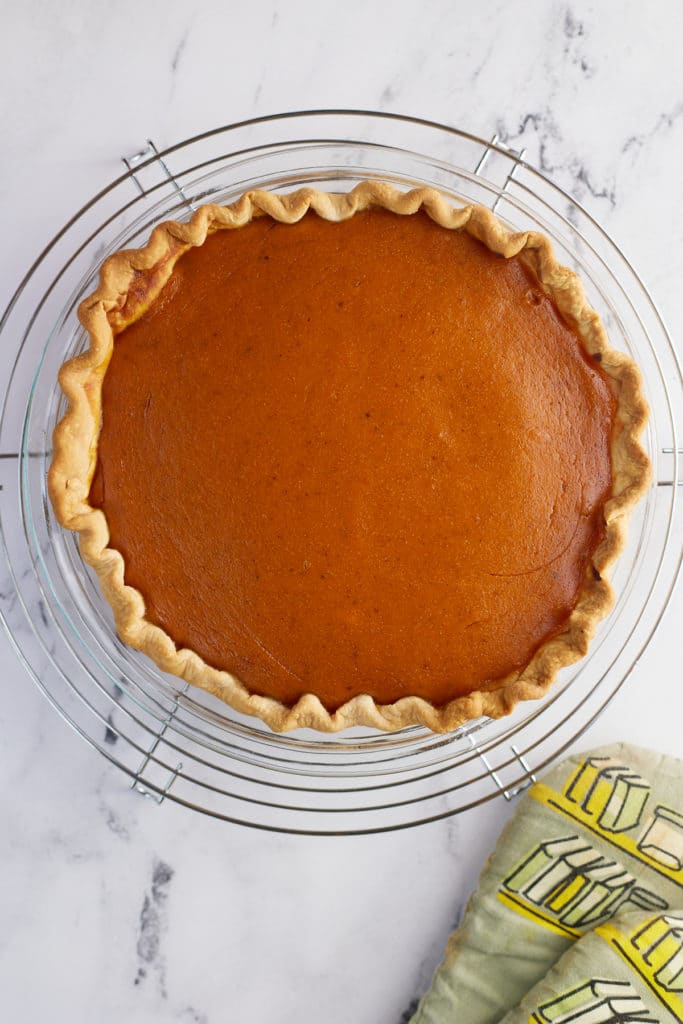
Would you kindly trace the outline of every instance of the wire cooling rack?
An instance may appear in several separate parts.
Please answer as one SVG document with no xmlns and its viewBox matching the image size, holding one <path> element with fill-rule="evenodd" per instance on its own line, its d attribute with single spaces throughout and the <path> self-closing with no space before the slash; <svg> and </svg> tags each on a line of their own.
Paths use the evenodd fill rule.
<svg viewBox="0 0 683 1024">
<path fill-rule="evenodd" d="M 0 610 L 11 641 L 38 686 L 76 732 L 127 775 L 133 788 L 158 802 L 168 799 L 224 820 L 275 831 L 322 835 L 365 834 L 409 827 L 453 815 L 497 796 L 510 800 L 540 769 L 567 748 L 599 715 L 629 675 L 661 618 L 680 570 L 680 474 L 681 371 L 661 319 L 634 268 L 594 220 L 566 194 L 525 163 L 524 154 L 455 129 L 422 120 L 362 111 L 308 111 L 252 120 L 206 132 L 160 151 L 151 140 L 138 154 L 124 158 L 125 172 L 86 204 L 55 237 L 27 273 L 0 322 L 3 345 L 13 361 L 0 424 L 0 521 L 4 553 L 13 586 L 0 597 Z M 644 440 L 654 468 L 655 485 L 633 517 L 628 547 L 615 570 L 616 607 L 599 629 L 588 658 L 564 672 L 545 700 L 521 705 L 508 719 L 474 721 L 443 737 L 414 726 L 389 735 L 359 728 L 331 737 L 305 731 L 276 736 L 261 723 L 235 713 L 210 696 L 158 671 L 146 658 L 120 643 L 95 580 L 80 560 L 74 537 L 55 523 L 45 485 L 53 426 L 64 410 L 55 375 L 62 362 L 86 344 L 74 312 L 79 300 L 92 289 L 101 259 L 119 247 L 141 245 L 160 219 L 185 219 L 202 201 L 229 202 L 253 186 L 285 191 L 311 183 L 330 190 L 346 190 L 365 177 L 378 177 L 403 187 L 434 184 L 455 201 L 486 203 L 514 228 L 536 228 L 551 236 L 560 259 L 578 271 L 616 346 L 630 352 L 641 366 L 652 412 Z"/>
</svg>

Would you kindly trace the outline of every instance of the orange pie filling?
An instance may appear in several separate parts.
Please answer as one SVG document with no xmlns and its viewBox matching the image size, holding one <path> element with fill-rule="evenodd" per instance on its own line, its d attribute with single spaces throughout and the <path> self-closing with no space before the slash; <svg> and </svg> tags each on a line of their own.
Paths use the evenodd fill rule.
<svg viewBox="0 0 683 1024">
<path fill-rule="evenodd" d="M 591 555 L 604 535 L 604 505 L 612 490 L 611 446 L 616 403 L 608 379 L 521 257 L 503 259 L 464 232 L 442 228 L 422 212 L 408 217 L 373 208 L 336 224 L 309 213 L 297 224 L 281 224 L 263 215 L 237 230 L 219 230 L 180 257 L 161 294 L 142 317 L 119 333 L 104 377 L 97 467 L 88 500 L 106 513 L 111 545 L 125 558 L 125 578 L 144 598 L 147 619 L 216 668 L 233 673 L 249 690 L 289 704 L 313 692 L 330 712 L 360 693 L 383 705 L 412 694 L 440 706 L 461 695 L 488 688 L 526 666 L 540 646 L 564 628 L 591 568 Z"/>
</svg>

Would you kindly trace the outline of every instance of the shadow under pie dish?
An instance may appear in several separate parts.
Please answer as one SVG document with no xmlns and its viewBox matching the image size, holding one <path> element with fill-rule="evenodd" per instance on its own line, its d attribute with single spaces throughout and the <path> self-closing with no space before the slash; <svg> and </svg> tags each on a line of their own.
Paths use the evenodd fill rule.
<svg viewBox="0 0 683 1024">
<path fill-rule="evenodd" d="M 647 414 L 636 366 L 612 347 L 575 274 L 557 263 L 548 240 L 536 232 L 513 233 L 485 207 L 456 208 L 432 188 L 401 192 L 384 183 L 364 182 L 347 194 L 250 192 L 228 207 L 204 206 L 186 223 L 157 226 L 144 249 L 118 252 L 102 264 L 99 287 L 78 309 L 90 346 L 61 369 L 69 409 L 56 430 L 48 487 L 60 523 L 78 532 L 83 559 L 95 568 L 123 639 L 150 656 L 158 666 L 216 694 L 240 712 L 258 716 L 277 732 L 304 726 L 330 732 L 360 724 L 392 731 L 417 722 L 444 733 L 475 717 L 507 715 L 518 701 L 542 696 L 560 668 L 580 658 L 613 597 L 604 574 L 624 544 L 626 516 L 649 483 L 649 465 L 638 440 Z"/>
</svg>

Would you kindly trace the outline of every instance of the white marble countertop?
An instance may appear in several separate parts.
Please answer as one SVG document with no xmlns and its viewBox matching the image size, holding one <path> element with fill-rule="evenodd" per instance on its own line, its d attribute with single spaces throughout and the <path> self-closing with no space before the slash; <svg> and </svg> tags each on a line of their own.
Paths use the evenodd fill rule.
<svg viewBox="0 0 683 1024">
<path fill-rule="evenodd" d="M 59 2 L 49 5 L 30 0 L 5 9 L 0 84 L 4 146 L 0 170 L 0 204 L 6 240 L 0 251 L 0 308 L 46 241 L 85 200 L 120 172 L 120 156 L 138 150 L 150 134 L 162 146 L 217 125 L 279 110 L 332 106 L 388 110 L 431 118 L 527 148 L 527 158 L 585 205 L 637 265 L 675 339 L 683 334 L 682 274 L 683 74 L 680 63 L 683 11 L 678 0 L 624 3 L 482 0 L 476 5 L 450 2 L 325 4 L 302 0 L 241 4 Z M 202 817 L 167 801 L 161 807 L 131 791 L 124 776 L 76 738 L 41 696 L 1 635 L 0 652 L 4 697 L 0 705 L 0 821 L 0 1000 L 3 1020 L 119 1022 L 313 1021 L 400 1024 L 425 988 L 487 853 L 512 808 L 501 800 L 428 827 L 374 837 L 315 839 L 255 832 Z M 623 739 L 682 755 L 681 587 L 653 641 L 615 701 L 581 741 L 586 747 Z"/>
</svg>

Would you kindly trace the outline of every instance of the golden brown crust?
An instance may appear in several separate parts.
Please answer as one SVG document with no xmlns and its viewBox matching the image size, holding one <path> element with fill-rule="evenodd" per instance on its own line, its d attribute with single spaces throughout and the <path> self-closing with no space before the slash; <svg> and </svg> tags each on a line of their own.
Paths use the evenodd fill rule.
<svg viewBox="0 0 683 1024">
<path fill-rule="evenodd" d="M 59 522 L 79 534 L 82 557 L 96 570 L 104 593 L 113 608 L 118 632 L 125 642 L 149 655 L 159 667 L 217 695 L 240 712 L 262 718 L 275 732 L 304 727 L 333 732 L 358 724 L 392 731 L 416 723 L 438 732 L 447 732 L 479 716 L 502 717 L 520 701 L 543 696 L 559 669 L 583 657 L 597 625 L 612 605 L 612 590 L 604 575 L 624 545 L 628 514 L 650 483 L 650 464 L 638 440 L 648 415 L 638 371 L 631 359 L 611 348 L 597 313 L 588 305 L 579 277 L 556 261 L 549 239 L 536 232 L 513 233 L 484 206 L 453 207 L 434 189 L 424 187 L 404 193 L 383 182 L 361 182 L 349 194 L 330 194 L 307 188 L 286 196 L 255 190 L 228 207 L 204 205 L 184 224 L 169 222 L 156 227 L 144 249 L 117 252 L 103 263 L 98 289 L 81 303 L 78 314 L 91 339 L 89 349 L 63 366 L 59 378 L 70 407 L 54 433 L 54 458 L 49 473 L 49 491 Z M 404 216 L 423 208 L 440 226 L 464 230 L 504 258 L 521 255 L 579 335 L 587 352 L 600 360 L 618 404 L 612 447 L 613 494 L 605 506 L 606 531 L 588 566 L 581 594 L 564 630 L 540 647 L 525 669 L 497 682 L 496 688 L 460 697 L 438 709 L 422 698 L 407 697 L 389 705 L 378 705 L 369 695 L 355 697 L 331 714 L 312 693 L 304 696 L 292 707 L 249 692 L 234 676 L 209 666 L 193 651 L 178 648 L 164 631 L 146 619 L 143 595 L 125 583 L 122 554 L 108 547 L 109 533 L 105 513 L 90 506 L 88 498 L 96 461 L 100 426 L 102 381 L 113 349 L 114 335 L 139 318 L 160 293 L 180 255 L 191 247 L 201 245 L 210 232 L 244 226 L 252 217 L 266 214 L 283 223 L 295 223 L 311 208 L 326 220 L 341 221 L 370 206 L 380 206 Z"/>
</svg>

